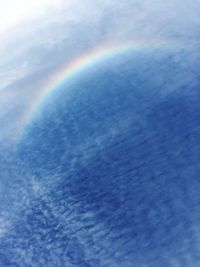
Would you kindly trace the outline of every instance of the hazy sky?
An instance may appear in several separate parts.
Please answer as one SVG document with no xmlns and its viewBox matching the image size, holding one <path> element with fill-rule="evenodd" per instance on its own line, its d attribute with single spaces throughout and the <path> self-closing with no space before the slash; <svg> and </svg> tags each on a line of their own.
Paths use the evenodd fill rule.
<svg viewBox="0 0 200 267">
<path fill-rule="evenodd" d="M 4 237 L 19 218 L 18 213 L 26 209 L 25 216 L 29 211 L 27 207 L 31 207 L 31 197 L 44 198 L 49 207 L 64 225 L 65 217 L 60 216 L 56 206 L 51 207 L 53 203 L 48 194 L 57 183 L 57 174 L 44 178 L 44 185 L 37 183 L 37 179 L 25 175 L 19 166 L 18 174 L 15 170 L 15 165 L 10 163 L 6 154 L 16 144 L 18 133 L 23 126 L 21 123 L 36 95 L 42 88 L 44 83 L 64 64 L 99 46 L 116 45 L 131 43 L 160 44 L 164 42 L 166 46 L 173 44 L 190 50 L 186 65 L 191 66 L 190 73 L 195 67 L 194 61 L 199 61 L 200 21 L 200 0 L 171 0 L 165 1 L 159 0 L 54 0 L 0 0 L 0 93 L 0 171 L 1 175 L 0 184 L 0 203 L 3 207 L 0 215 L 0 237 Z M 187 70 L 171 78 L 172 84 L 179 83 L 176 88 L 195 82 L 193 74 L 187 75 Z M 107 133 L 106 138 L 100 136 L 98 140 L 102 144 L 108 140 L 115 130 L 111 125 L 111 132 Z M 79 150 L 89 150 L 91 143 L 90 139 L 88 143 L 82 145 Z M 77 151 L 77 158 L 71 159 L 72 165 L 80 159 Z M 166 103 L 166 110 L 170 109 L 173 103 L 168 105 Z M 177 54 L 177 60 L 181 65 L 180 60 Z M 7 199 L 11 206 L 7 207 Z M 160 112 L 158 108 L 154 115 Z M 26 259 L 31 260 L 30 254 Z M 169 75 L 173 72 L 170 68 Z M 170 87 L 165 84 L 165 89 Z M 196 231 L 199 233 L 199 225 Z M 74 204 L 69 202 L 69 206 Z M 43 202 L 38 201 L 39 205 Z M 73 246 L 77 246 L 76 242 Z"/>
<path fill-rule="evenodd" d="M 0 33 L 1 42 L 0 47 L 0 124 L 3 130 L 0 137 L 8 139 L 12 129 L 18 128 L 20 119 L 22 117 L 37 91 L 41 89 L 42 83 L 50 77 L 62 64 L 99 45 L 112 44 L 123 44 L 129 42 L 144 42 L 148 44 L 152 41 L 156 43 L 163 41 L 167 43 L 174 42 L 186 46 L 198 46 L 199 39 L 200 19 L 199 15 L 200 5 L 200 1 L 196 0 L 185 0 L 183 3 L 177 0 L 165 1 L 148 0 L 138 1 L 139 0 L 125 1 L 80 0 L 72 1 L 60 0 L 55 1 L 45 0 L 36 1 L 14 0 L 7 0 L 5 1 L 0 1 L 1 7 L 0 14 L 1 18 Z M 10 119 L 5 121 L 5 117 Z"/>
</svg>

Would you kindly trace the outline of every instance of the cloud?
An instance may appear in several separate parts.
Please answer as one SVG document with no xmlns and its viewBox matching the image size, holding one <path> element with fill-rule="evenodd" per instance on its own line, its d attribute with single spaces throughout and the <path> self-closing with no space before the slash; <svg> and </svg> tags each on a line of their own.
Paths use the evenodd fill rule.
<svg viewBox="0 0 200 267">
<path fill-rule="evenodd" d="M 12 248 L 13 258 L 20 256 L 19 262 L 24 261 L 29 267 L 33 254 L 36 261 L 43 258 L 40 254 L 47 248 L 53 261 L 59 260 L 62 251 L 61 259 L 68 261 L 70 266 L 77 266 L 82 262 L 86 267 L 87 262 L 85 258 L 94 266 L 126 266 L 118 260 L 123 258 L 126 253 L 123 249 L 124 244 L 115 242 L 116 236 L 112 236 L 112 226 L 117 227 L 112 219 L 104 220 L 110 228 L 103 223 L 101 218 L 97 220 L 96 213 L 92 211 L 87 213 L 82 211 L 82 203 L 76 199 L 62 197 L 67 195 L 66 188 L 59 187 L 59 183 L 62 178 L 58 176 L 47 175 L 40 181 L 41 172 L 33 178 L 25 174 L 23 162 L 12 162 L 5 151 L 11 149 L 10 144 L 15 144 L 20 119 L 26 112 L 36 93 L 40 91 L 43 83 L 60 66 L 83 53 L 101 44 L 114 44 L 143 41 L 147 43 L 153 40 L 156 42 L 177 43 L 184 47 L 190 46 L 190 63 L 186 62 L 185 69 L 199 59 L 198 55 L 200 20 L 199 14 L 200 2 L 196 0 L 174 1 L 141 0 L 137 1 L 96 0 L 54 1 L 5 1 L 0 13 L 3 22 L 0 27 L 0 36 L 2 41 L 0 45 L 0 128 L 0 168 L 3 181 L 10 181 L 5 190 L 9 201 L 15 203 L 7 207 L 8 224 L 4 216 L 0 221 L 0 238 L 7 234 L 4 243 L 16 243 L 22 249 Z M 78 146 L 70 162 L 72 176 L 76 177 L 76 167 L 81 157 L 85 164 L 96 156 L 94 147 L 98 147 L 98 152 L 101 152 L 108 142 L 120 134 L 121 128 L 128 132 L 129 120 L 125 126 L 126 113 L 120 125 L 113 126 L 110 131 L 98 136 L 91 143 L 89 138 Z M 97 171 L 94 165 L 92 174 L 100 187 L 93 188 L 94 192 L 101 198 L 102 205 L 99 209 L 99 215 L 112 202 L 108 195 L 102 195 L 105 189 L 101 179 L 95 178 Z M 192 74 L 188 75 L 186 69 L 183 81 L 183 75 L 174 77 L 179 81 L 170 80 L 174 85 L 177 81 L 175 88 L 180 88 L 195 81 Z M 83 168 L 80 174 L 92 184 L 93 180 L 89 179 Z M 160 207 L 154 207 L 155 213 L 161 207 L 168 209 L 167 203 L 161 203 Z M 123 220 L 125 210 L 121 209 L 122 216 L 116 211 L 115 215 Z M 150 214 L 150 223 L 156 223 L 155 214 Z M 173 257 L 166 259 L 176 264 L 176 256 L 174 251 Z M 55 240 L 51 239 L 49 232 L 55 230 Z M 106 166 L 106 152 L 100 166 Z M 116 183 L 114 194 L 118 197 L 118 183 Z M 133 195 L 128 203 L 130 207 L 135 200 Z M 61 242 L 66 246 L 66 251 L 59 247 Z M 156 194 L 161 188 L 157 191 L 152 184 L 152 192 Z M 84 228 L 91 229 L 90 237 Z M 24 253 L 23 247 L 29 248 L 27 254 Z M 142 197 L 143 192 L 138 193 L 135 187 L 135 193 Z M 83 188 L 86 192 L 85 201 L 90 192 Z M 28 244 L 30 236 L 34 243 Z M 169 85 L 167 92 L 174 89 Z M 58 165 L 55 172 L 61 172 Z M 149 260 L 156 261 L 148 254 Z M 129 240 L 131 248 L 134 240 Z M 177 60 L 180 61 L 181 55 L 177 55 Z M 124 173 L 123 165 L 119 172 Z M 104 169 L 106 175 L 110 169 Z M 146 239 L 149 233 L 143 233 Z M 32 225 L 38 227 L 37 229 L 32 229 Z M 40 222 L 45 223 L 42 229 Z M 116 151 L 116 155 L 120 155 L 120 151 Z M 169 217 L 169 221 L 173 220 L 173 216 Z M 92 255 L 100 255 L 96 259 Z M 121 186 L 124 186 L 122 176 Z M 159 107 L 155 114 L 159 114 Z M 35 217 L 35 210 L 39 212 Z M 195 189 L 191 186 L 190 192 Z M 147 185 L 144 190 L 149 190 Z M 164 221 L 168 222 L 168 216 Z M 171 192 L 168 184 L 167 189 Z M 127 172 L 126 177 L 131 174 Z M 159 83 L 159 76 L 156 81 Z M 47 136 L 45 131 L 43 136 Z M 93 225 L 89 225 L 92 220 Z M 111 229 L 108 234 L 107 229 Z M 5 252 L 9 254 L 9 249 Z M 21 213 L 25 216 L 20 217 Z M 35 245 L 36 251 L 33 251 Z M 55 157 L 53 153 L 53 161 Z M 41 265 L 45 265 L 44 261 Z"/>
<path fill-rule="evenodd" d="M 1 12 L 7 20 L 11 19 L 9 23 L 4 25 L 4 29 L 0 33 L 2 42 L 0 44 L 0 122 L 1 129 L 0 140 L 0 145 L 5 144 L 5 139 L 13 144 L 16 137 L 16 133 L 22 125 L 19 123 L 26 113 L 35 96 L 41 89 L 43 84 L 60 66 L 83 53 L 101 44 L 113 44 L 143 41 L 147 43 L 153 40 L 158 43 L 162 40 L 167 44 L 171 42 L 180 44 L 180 46 L 191 47 L 190 66 L 199 59 L 198 53 L 199 39 L 200 19 L 198 13 L 200 6 L 199 1 L 195 0 L 191 1 L 187 0 L 182 3 L 176 0 L 166 2 L 149 0 L 138 1 L 134 0 L 124 1 L 82 0 L 70 1 L 50 1 L 44 0 L 39 2 L 31 1 L 8 1 L 4 2 Z M 16 10 L 16 19 L 13 21 L 11 15 Z"/>
<path fill-rule="evenodd" d="M 72 3 L 68 1 L 60 1 L 56 4 L 51 1 L 42 1 L 42 5 L 35 5 L 33 1 L 30 6 L 23 1 L 13 1 L 14 5 L 24 6 L 31 10 L 33 10 L 29 19 L 19 16 L 24 21 L 16 23 L 9 31 L 9 36 L 6 31 L 2 36 L 4 42 L 0 46 L 1 66 L 9 68 L 7 72 L 11 74 L 9 78 L 6 74 L 1 86 L 5 87 L 9 80 L 12 82 L 12 72 L 17 73 L 16 64 L 18 69 L 22 69 L 25 63 L 30 73 L 25 72 L 24 77 L 32 76 L 35 73 L 34 79 L 40 79 L 40 71 L 44 76 L 49 74 L 50 68 L 57 68 L 62 62 L 74 57 L 82 51 L 87 50 L 101 43 L 123 43 L 144 40 L 148 43 L 151 39 L 158 41 L 163 40 L 167 42 L 174 41 L 181 42 L 184 46 L 187 41 L 198 43 L 198 34 L 200 26 L 200 20 L 198 14 L 199 2 L 195 0 L 191 1 L 185 1 L 180 5 L 178 1 L 170 1 L 166 2 L 154 1 L 125 1 L 121 2 L 115 1 L 95 1 L 88 0 L 84 1 L 76 1 Z M 18 76 L 19 80 L 23 79 L 21 72 Z M 1 77 L 4 72 L 0 72 Z M 27 17 L 30 14 L 26 13 Z"/>
<path fill-rule="evenodd" d="M 199 40 L 200 19 L 198 13 L 200 6 L 199 1 L 195 0 L 191 1 L 187 0 L 181 3 L 177 0 L 171 0 L 167 2 L 148 0 L 138 1 L 134 0 L 124 1 L 82 0 L 70 1 L 50 1 L 44 0 L 39 2 L 31 1 L 10 0 L 5 2 L 0 12 L 4 15 L 9 22 L 8 24 L 4 23 L 4 29 L 0 33 L 2 42 L 0 44 L 0 77 L 1 81 L 0 88 L 0 125 L 2 130 L 0 136 L 0 141 L 4 142 L 19 126 L 20 119 L 24 117 L 30 104 L 33 100 L 35 95 L 41 90 L 43 84 L 59 67 L 89 50 L 101 44 L 114 44 L 143 41 L 147 43 L 153 40 L 158 43 L 164 40 L 166 44 L 171 42 L 180 44 L 180 46 L 190 47 L 191 53 L 191 65 L 199 58 L 198 54 Z M 12 20 L 12 12 L 16 12 L 15 20 Z"/>
</svg>

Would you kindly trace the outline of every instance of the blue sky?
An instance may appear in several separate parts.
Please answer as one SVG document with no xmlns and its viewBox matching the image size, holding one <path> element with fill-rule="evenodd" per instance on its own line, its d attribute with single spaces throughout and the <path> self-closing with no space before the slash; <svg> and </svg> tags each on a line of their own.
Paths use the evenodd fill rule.
<svg viewBox="0 0 200 267">
<path fill-rule="evenodd" d="M 41 80 L 40 74 L 47 75 L 51 68 L 55 68 L 61 64 L 62 60 L 66 61 L 80 52 L 96 46 L 98 43 L 125 43 L 131 41 L 145 40 L 147 43 L 151 40 L 163 40 L 167 42 L 173 41 L 178 42 L 184 45 L 189 42 L 198 45 L 199 28 L 200 20 L 198 11 L 199 9 L 199 3 L 197 0 L 180 2 L 175 0 L 166 2 L 158 1 L 84 1 L 84 3 L 80 1 L 56 1 L 58 2 L 44 0 L 39 4 L 29 1 L 2 1 L 5 7 L 1 11 L 1 18 L 3 15 L 0 31 L 1 38 L 0 51 L 1 62 L 0 65 L 1 91 L 5 88 L 13 88 L 14 84 L 26 78 L 28 81 L 25 88 L 30 80 L 29 75 L 34 81 Z M 38 86 L 32 90 L 37 90 Z"/>
<path fill-rule="evenodd" d="M 17 236 L 10 237 L 18 240 L 20 245 L 26 243 L 27 237 L 22 234 L 20 238 L 14 228 L 15 223 L 20 217 L 20 211 L 25 214 L 22 224 L 26 225 L 29 211 L 34 218 L 34 210 L 37 205 L 42 209 L 44 204 L 48 206 L 48 212 L 44 216 L 47 221 L 52 218 L 59 217 L 60 225 L 64 224 L 65 216 L 62 217 L 62 208 L 54 199 L 63 194 L 62 190 L 59 186 L 60 179 L 59 174 L 59 166 L 57 172 L 46 175 L 41 182 L 34 176 L 19 167 L 9 158 L 17 142 L 18 132 L 23 126 L 21 122 L 35 96 L 41 89 L 45 81 L 64 63 L 68 62 L 96 46 L 109 44 L 113 45 L 140 42 L 148 44 L 153 41 L 158 44 L 163 42 L 167 45 L 175 44 L 181 49 L 172 59 L 179 64 L 180 68 L 170 81 L 175 87 L 166 86 L 161 98 L 176 90 L 178 95 L 182 85 L 192 85 L 195 89 L 198 72 L 195 68 L 199 60 L 200 18 L 200 2 L 196 0 L 187 0 L 183 1 L 173 0 L 169 1 L 145 0 L 123 1 L 111 0 L 107 1 L 101 0 L 55 0 L 26 1 L 22 0 L 0 0 L 1 7 L 0 12 L 1 21 L 0 30 L 0 102 L 0 170 L 1 174 L 0 187 L 0 200 L 3 199 L 4 203 L 0 203 L 0 239 L 10 233 Z M 94 156 L 93 146 L 99 145 L 99 151 L 107 143 L 107 139 L 120 135 L 119 129 L 129 127 L 130 121 L 124 122 L 127 114 L 122 115 L 121 122 L 107 132 L 93 140 L 92 146 L 89 139 L 83 144 L 77 147 L 77 151 L 71 161 L 72 170 L 82 156 L 88 162 Z M 168 97 L 166 101 L 161 102 L 163 111 L 158 104 L 152 112 L 157 119 L 167 116 L 166 109 L 170 110 L 177 99 Z M 71 221 L 76 221 L 72 227 L 70 223 L 64 226 L 66 233 L 72 233 L 81 226 L 76 220 L 76 212 L 69 215 Z M 110 248 L 108 258 L 105 257 L 105 267 L 106 263 L 121 267 L 118 262 L 112 261 L 112 248 Z M 75 236 L 71 243 L 73 259 L 73 247 L 80 246 Z M 190 165 L 184 172 L 184 179 L 193 172 Z M 197 193 L 195 189 L 196 180 L 191 186 L 190 193 L 194 191 L 194 203 Z M 147 75 L 151 82 L 160 83 L 159 77 L 150 79 L 151 70 Z M 105 224 L 98 224 L 99 232 L 105 234 Z M 180 267 L 175 255 L 170 266 Z M 86 255 L 95 254 L 98 249 L 94 246 L 93 250 L 86 250 Z M 182 47 L 187 51 L 187 59 L 182 61 Z M 109 241 L 101 237 L 102 246 L 110 246 Z M 57 192 L 53 191 L 52 200 L 49 194 L 55 185 L 59 187 Z M 85 232 L 79 239 L 87 246 Z M 83 219 L 87 220 L 87 216 L 96 219 L 94 214 L 88 212 Z M 31 255 L 30 249 L 26 264 L 30 267 Z M 193 232 L 199 232 L 199 226 L 197 223 L 193 228 Z M 164 69 L 171 78 L 173 73 L 172 69 L 168 70 Z M 73 207 L 75 200 L 69 198 L 69 202 Z M 88 154 L 81 155 L 83 150 L 88 150 Z M 96 244 L 98 243 L 98 234 L 94 237 Z M 199 238 L 197 234 L 195 243 L 199 243 Z M 187 258 L 188 264 L 193 261 Z M 19 254 L 23 257 L 23 249 Z M 180 101 L 178 107 L 182 110 Z M 160 127 L 155 121 L 155 127 Z M 23 181 L 22 176 L 28 178 Z M 185 90 L 186 95 L 191 93 Z M 98 266 L 98 262 L 92 262 Z M 82 208 L 78 205 L 77 210 Z M 102 258 L 105 256 L 102 251 Z M 97 162 L 101 160 L 97 157 Z M 16 190 L 17 194 L 13 195 Z"/>
</svg>

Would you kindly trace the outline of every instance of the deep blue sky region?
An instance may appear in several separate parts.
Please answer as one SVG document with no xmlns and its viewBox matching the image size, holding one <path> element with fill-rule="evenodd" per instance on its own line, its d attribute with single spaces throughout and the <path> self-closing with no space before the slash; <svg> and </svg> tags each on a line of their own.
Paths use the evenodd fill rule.
<svg viewBox="0 0 200 267">
<path fill-rule="evenodd" d="M 79 2 L 42 0 L 39 4 L 30 1 L 29 5 L 23 0 L 9 1 L 2 3 L 2 25 L 0 29 L 1 42 L 0 47 L 0 127 L 0 267 L 64 267 L 200 267 L 200 178 L 200 98 L 199 23 L 200 2 L 196 0 L 180 2 L 175 0 L 164 3 L 157 1 L 91 1 Z"/>
</svg>

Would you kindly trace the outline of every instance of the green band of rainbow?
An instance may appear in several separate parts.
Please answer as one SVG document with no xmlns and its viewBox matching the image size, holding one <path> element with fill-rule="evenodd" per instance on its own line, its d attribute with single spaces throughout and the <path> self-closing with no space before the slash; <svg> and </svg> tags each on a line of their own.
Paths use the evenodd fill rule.
<svg viewBox="0 0 200 267">
<path fill-rule="evenodd" d="M 21 128 L 20 135 L 18 139 L 20 140 L 23 138 L 25 130 L 33 119 L 38 111 L 44 104 L 47 97 L 63 83 L 75 76 L 79 74 L 86 69 L 105 60 L 116 56 L 123 55 L 123 53 L 142 51 L 145 49 L 149 49 L 153 48 L 153 49 L 166 47 L 167 48 L 172 48 L 176 46 L 176 45 L 163 42 L 148 42 L 148 44 L 144 42 L 131 43 L 123 45 L 107 46 L 101 46 L 89 51 L 82 55 L 65 64 L 54 73 L 45 83 L 34 99 L 24 116 L 21 123 Z"/>
</svg>

